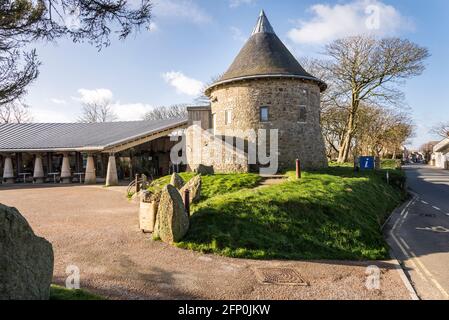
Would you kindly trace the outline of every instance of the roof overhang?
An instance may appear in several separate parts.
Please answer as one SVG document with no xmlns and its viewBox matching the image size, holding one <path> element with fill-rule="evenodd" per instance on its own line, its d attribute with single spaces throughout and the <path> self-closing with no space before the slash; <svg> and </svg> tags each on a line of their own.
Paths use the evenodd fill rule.
<svg viewBox="0 0 449 320">
<path fill-rule="evenodd" d="M 449 151 L 449 138 L 448 138 L 446 139 L 445 139 L 440 142 L 434 147 L 433 151 L 436 152 L 448 153 Z"/>
<path fill-rule="evenodd" d="M 120 152 L 128 149 L 171 134 L 177 130 L 179 130 L 187 128 L 188 122 L 186 118 L 178 122 L 174 123 L 169 126 L 166 126 L 160 129 L 152 130 L 138 135 L 132 136 L 101 146 L 87 146 L 71 147 L 69 148 L 65 147 L 43 148 L 28 148 L 6 149 L 0 149 L 0 153 L 14 153 L 21 152 L 34 153 L 57 152 L 61 153 L 68 152 L 98 153 L 109 153 Z"/>
<path fill-rule="evenodd" d="M 327 89 L 327 84 L 323 81 L 311 76 L 294 75 L 280 74 L 268 74 L 264 75 L 254 75 L 235 78 L 225 80 L 217 82 L 213 84 L 206 88 L 205 92 L 209 97 L 210 92 L 216 87 L 223 85 L 247 80 L 268 79 L 272 78 L 279 79 L 293 79 L 311 81 L 316 83 L 320 87 L 320 91 L 323 92 Z"/>
<path fill-rule="evenodd" d="M 188 124 L 188 120 L 183 120 L 183 121 L 172 126 L 166 127 L 160 130 L 153 131 L 153 132 L 132 137 L 115 142 L 104 147 L 102 152 L 108 153 L 107 152 L 111 153 L 123 151 L 134 147 L 169 135 L 175 131 L 187 128 Z"/>
</svg>

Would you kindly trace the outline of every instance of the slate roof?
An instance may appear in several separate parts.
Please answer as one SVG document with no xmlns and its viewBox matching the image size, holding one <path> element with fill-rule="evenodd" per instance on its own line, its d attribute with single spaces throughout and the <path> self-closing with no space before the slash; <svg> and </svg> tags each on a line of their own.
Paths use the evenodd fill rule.
<svg viewBox="0 0 449 320">
<path fill-rule="evenodd" d="M 126 122 L 92 123 L 40 123 L 18 124 L 0 124 L 0 152 L 27 151 L 99 151 L 121 144 L 151 135 L 159 132 L 173 129 L 175 130 L 187 124 L 187 118 L 181 118 L 166 120 Z"/>
<path fill-rule="evenodd" d="M 206 91 L 208 92 L 214 87 L 218 85 L 230 82 L 257 78 L 276 77 L 286 77 L 304 79 L 314 81 L 319 85 L 323 92 L 327 87 L 325 83 L 306 72 L 297 60 L 277 36 L 264 12 L 262 11 L 251 36 L 225 74 L 215 83 L 210 86 Z"/>
</svg>

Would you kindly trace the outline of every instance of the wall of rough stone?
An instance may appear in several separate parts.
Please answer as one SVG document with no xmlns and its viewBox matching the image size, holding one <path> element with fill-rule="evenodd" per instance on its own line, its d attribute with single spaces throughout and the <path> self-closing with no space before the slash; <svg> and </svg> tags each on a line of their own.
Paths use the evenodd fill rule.
<svg viewBox="0 0 449 320">
<path fill-rule="evenodd" d="M 213 135 L 213 133 L 192 124 L 186 131 L 185 135 L 186 139 L 186 156 L 189 170 L 205 174 L 206 173 L 212 174 L 215 173 L 245 173 L 249 172 L 249 167 L 246 155 L 244 152 L 236 152 L 235 145 L 229 144 Z"/>
<path fill-rule="evenodd" d="M 241 81 L 219 86 L 211 90 L 211 111 L 216 118 L 216 132 L 223 132 L 227 129 L 255 130 L 262 129 L 279 129 L 279 159 L 280 169 L 289 169 L 294 167 L 297 157 L 301 160 L 303 168 L 308 169 L 322 168 L 327 166 L 327 159 L 325 153 L 325 147 L 320 124 L 320 89 L 315 83 L 296 79 L 276 78 Z M 269 121 L 264 123 L 260 121 L 260 106 L 267 106 L 269 110 Z M 306 110 L 306 122 L 300 122 L 300 106 L 304 106 Z M 231 111 L 232 122 L 227 125 L 225 121 L 226 110 Z"/>
</svg>

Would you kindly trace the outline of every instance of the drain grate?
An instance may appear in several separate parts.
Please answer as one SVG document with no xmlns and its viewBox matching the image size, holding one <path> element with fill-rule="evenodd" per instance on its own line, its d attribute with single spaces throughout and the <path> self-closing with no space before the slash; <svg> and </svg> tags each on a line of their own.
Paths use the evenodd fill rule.
<svg viewBox="0 0 449 320">
<path fill-rule="evenodd" d="M 420 214 L 421 217 L 426 217 L 435 218 L 438 216 L 435 214 Z"/>
<path fill-rule="evenodd" d="M 297 270 L 290 268 L 256 268 L 255 271 L 257 277 L 260 282 L 266 284 L 286 285 L 293 286 L 307 286 L 309 285 L 302 277 Z"/>
</svg>

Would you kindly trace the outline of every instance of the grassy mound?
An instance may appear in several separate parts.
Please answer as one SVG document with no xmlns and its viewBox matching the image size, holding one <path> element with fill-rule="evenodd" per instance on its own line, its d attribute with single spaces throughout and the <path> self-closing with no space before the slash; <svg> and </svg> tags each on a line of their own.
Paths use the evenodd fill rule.
<svg viewBox="0 0 449 320">
<path fill-rule="evenodd" d="M 223 194 L 230 193 L 244 189 L 248 189 L 256 187 L 260 183 L 261 177 L 255 174 L 217 174 L 215 175 L 208 175 L 202 176 L 202 185 L 201 200 L 203 201 L 212 197 Z M 160 190 L 170 182 L 171 175 L 156 180 L 151 184 L 149 191 L 155 192 Z M 186 182 L 195 176 L 193 173 L 181 173 L 180 175 Z"/>
<path fill-rule="evenodd" d="M 255 189 L 241 189 L 238 182 L 240 175 L 229 175 L 222 181 L 219 176 L 204 176 L 205 199 L 192 208 L 191 227 L 185 239 L 176 245 L 181 248 L 233 257 L 259 259 L 382 259 L 388 257 L 388 250 L 380 229 L 388 214 L 402 201 L 404 194 L 399 188 L 386 184 L 383 172 L 354 173 L 351 167 L 332 167 L 321 172 L 304 173 L 302 181 L 291 180 L 282 184 Z M 219 193 L 225 190 L 226 182 L 231 188 L 226 192 Z M 251 183 L 241 183 L 248 188 Z M 254 177 L 248 180 L 254 182 Z"/>
</svg>

